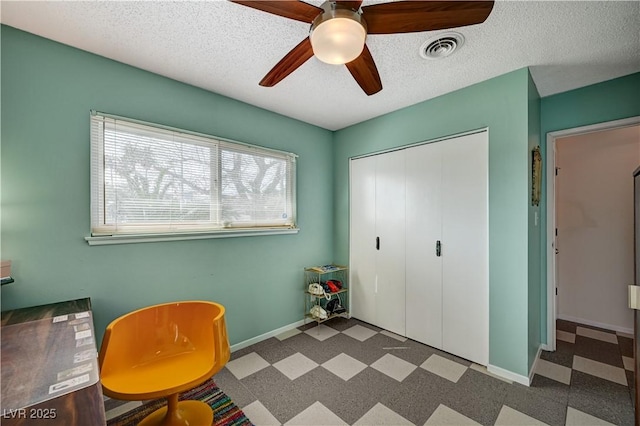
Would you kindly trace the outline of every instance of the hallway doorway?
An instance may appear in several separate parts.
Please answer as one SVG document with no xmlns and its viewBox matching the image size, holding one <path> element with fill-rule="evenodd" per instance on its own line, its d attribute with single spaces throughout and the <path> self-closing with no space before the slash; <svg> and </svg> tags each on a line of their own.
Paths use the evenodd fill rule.
<svg viewBox="0 0 640 426">
<path fill-rule="evenodd" d="M 632 173 L 640 164 L 640 117 L 550 133 L 547 137 L 547 282 L 548 348 L 555 351 L 555 319 L 562 319 L 628 333 L 633 331 L 633 313 L 627 306 L 627 285 L 633 283 L 633 186 Z"/>
</svg>

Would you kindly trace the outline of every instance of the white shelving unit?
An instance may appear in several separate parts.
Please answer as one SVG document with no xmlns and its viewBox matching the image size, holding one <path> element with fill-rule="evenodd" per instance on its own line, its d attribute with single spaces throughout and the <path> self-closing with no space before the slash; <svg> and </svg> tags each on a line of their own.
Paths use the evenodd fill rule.
<svg viewBox="0 0 640 426">
<path fill-rule="evenodd" d="M 336 317 L 349 317 L 349 313 L 347 309 L 349 300 L 348 299 L 348 268 L 344 266 L 332 264 L 328 265 L 308 267 L 304 269 L 304 305 L 305 321 L 310 320 L 316 321 L 318 324 Z M 309 287 L 312 283 L 321 285 L 330 280 L 336 280 L 342 282 L 342 288 L 336 292 L 327 293 L 331 300 L 338 298 L 339 303 L 345 310 L 338 313 L 333 313 L 327 312 L 327 318 L 321 318 L 315 315 L 310 312 L 314 306 L 318 306 L 326 311 L 327 304 L 329 301 L 325 295 L 316 295 L 309 292 Z"/>
</svg>

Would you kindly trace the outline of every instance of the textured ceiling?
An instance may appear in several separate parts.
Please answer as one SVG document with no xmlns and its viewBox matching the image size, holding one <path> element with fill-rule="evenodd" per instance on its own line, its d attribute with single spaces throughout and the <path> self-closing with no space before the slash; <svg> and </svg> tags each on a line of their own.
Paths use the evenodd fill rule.
<svg viewBox="0 0 640 426">
<path fill-rule="evenodd" d="M 640 1 L 497 1 L 486 23 L 457 29 L 465 38 L 465 44 L 453 55 L 440 61 L 420 58 L 419 49 L 424 41 L 446 31 L 393 35 L 370 35 L 366 40 L 380 72 L 384 90 L 372 96 L 365 95 L 344 66 L 327 65 L 313 58 L 273 88 L 259 87 L 258 82 L 286 53 L 308 35 L 309 25 L 224 1 L 182 2 L 150 1 L 2 1 L 0 15 L 1 23 L 66 44 L 332 130 L 338 129 L 528 66 L 542 97 L 640 71 Z M 364 5 L 384 2 L 376 0 L 364 0 Z M 323 1 L 309 0 L 318 7 Z"/>
</svg>

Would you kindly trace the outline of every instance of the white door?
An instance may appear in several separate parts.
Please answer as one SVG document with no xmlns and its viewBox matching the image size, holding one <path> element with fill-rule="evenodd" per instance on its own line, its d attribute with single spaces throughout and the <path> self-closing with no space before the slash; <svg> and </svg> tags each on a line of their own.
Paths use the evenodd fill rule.
<svg viewBox="0 0 640 426">
<path fill-rule="evenodd" d="M 376 233 L 377 243 L 375 260 L 376 280 L 376 320 L 374 324 L 385 329 L 404 336 L 405 332 L 405 151 L 396 151 L 376 156 Z"/>
<path fill-rule="evenodd" d="M 443 321 L 443 350 L 483 365 L 488 365 L 489 321 L 488 255 L 488 135 L 486 131 L 449 140 L 442 144 L 442 231 L 443 293 L 442 297 Z"/>
<path fill-rule="evenodd" d="M 375 202 L 376 188 L 376 157 L 368 157 L 350 161 L 350 179 L 350 277 L 349 281 L 350 287 L 351 315 L 366 322 L 376 323 L 376 309 L 375 293 L 376 267 L 375 263 L 376 257 L 375 240 L 376 206 Z"/>
<path fill-rule="evenodd" d="M 442 349 L 442 258 L 437 255 L 436 248 L 437 242 L 441 240 L 442 227 L 441 200 L 442 145 L 447 142 L 438 142 L 407 149 L 406 167 L 406 336 L 410 338 L 436 348 Z"/>
</svg>

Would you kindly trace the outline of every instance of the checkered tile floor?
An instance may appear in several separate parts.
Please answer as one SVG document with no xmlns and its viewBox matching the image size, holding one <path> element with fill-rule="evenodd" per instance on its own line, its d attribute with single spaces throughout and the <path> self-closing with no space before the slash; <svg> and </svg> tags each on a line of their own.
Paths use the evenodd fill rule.
<svg viewBox="0 0 640 426">
<path fill-rule="evenodd" d="M 337 318 L 318 326 L 313 323 L 233 353 L 228 365 L 213 378 L 256 425 L 478 425 L 586 425 L 633 425 L 632 385 L 632 340 L 630 336 L 558 320 L 557 352 L 543 352 L 530 388 L 489 375 L 485 368 L 460 358 L 393 334 L 357 320 Z"/>
</svg>

